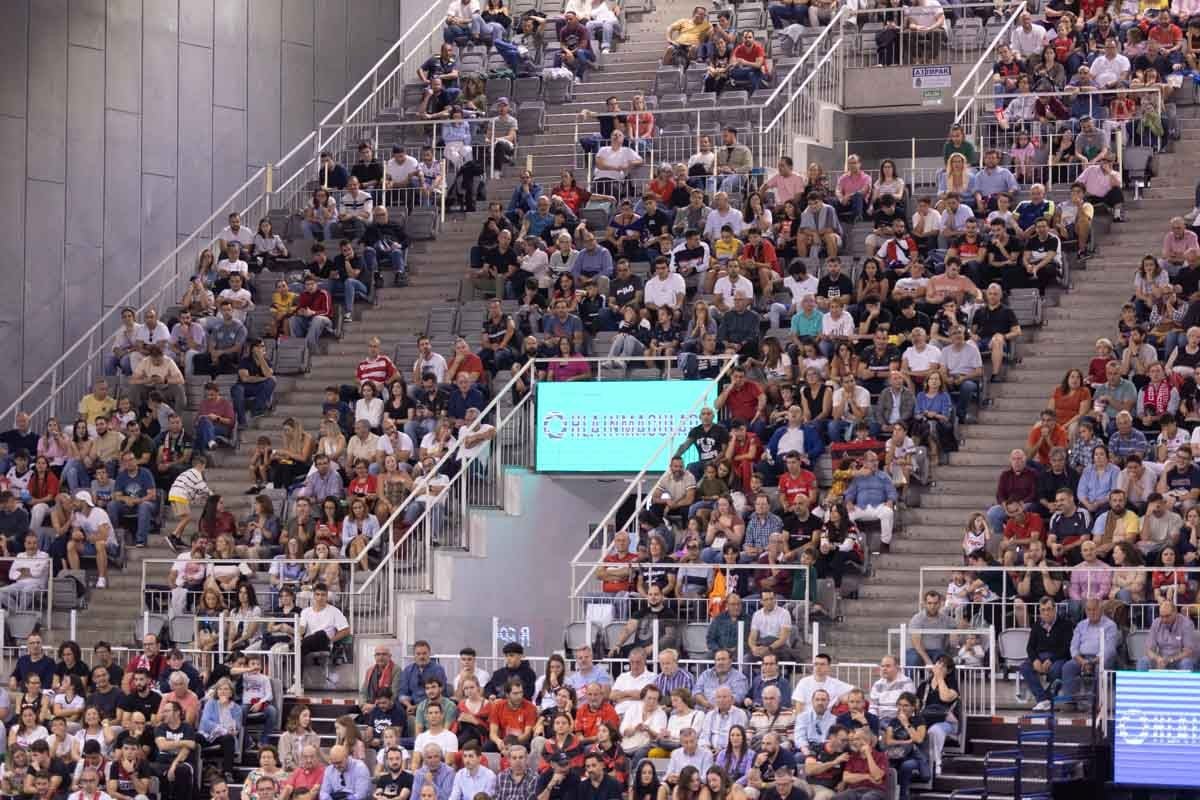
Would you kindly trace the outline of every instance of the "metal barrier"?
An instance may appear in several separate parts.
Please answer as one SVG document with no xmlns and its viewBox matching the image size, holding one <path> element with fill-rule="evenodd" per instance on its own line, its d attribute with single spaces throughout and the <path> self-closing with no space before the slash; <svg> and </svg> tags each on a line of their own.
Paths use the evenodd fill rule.
<svg viewBox="0 0 1200 800">
<path fill-rule="evenodd" d="M 1007 41 L 1012 28 L 1027 9 L 1026 1 L 1014 5 L 1012 12 L 976 61 L 953 95 L 956 105 L 956 116 L 954 122 L 961 125 L 968 131 L 974 131 L 976 120 L 969 112 L 971 105 L 959 112 L 958 103 L 960 98 L 973 96 L 985 90 L 992 80 L 992 66 L 998 46 Z"/>
<path fill-rule="evenodd" d="M 572 596 L 579 594 L 594 576 L 594 567 L 583 570 L 583 576 L 578 579 L 574 572 L 574 565 L 591 561 L 589 551 L 607 552 L 611 544 L 611 535 L 618 530 L 631 530 L 636 521 L 637 514 L 651 499 L 649 494 L 643 494 L 643 484 L 650 475 L 651 467 L 667 449 L 677 445 L 687 435 L 684 430 L 664 440 L 640 471 L 629 480 L 626 487 L 571 560 L 573 575 Z M 718 374 L 713 380 L 715 385 L 723 379 L 737 361 L 737 356 L 727 356 Z M 630 497 L 636 498 L 634 513 L 624 520 L 617 519 L 621 508 Z M 688 413 L 697 413 L 705 401 L 702 396 L 692 406 Z M 658 485 L 669 471 L 665 470 L 658 475 L 654 485 Z"/>
<path fill-rule="evenodd" d="M 760 166 L 765 170 L 772 168 L 778 156 L 790 155 L 795 138 L 832 145 L 832 141 L 823 143 L 821 133 L 821 110 L 827 106 L 840 107 L 842 103 L 844 68 L 844 36 L 834 42 L 792 94 L 783 108 L 758 134 Z"/>
<path fill-rule="evenodd" d="M 943 5 L 942 11 L 966 16 L 951 25 L 950 13 L 944 15 L 945 23 L 941 31 L 923 32 L 911 30 L 910 24 L 923 7 L 909 6 L 890 8 L 859 9 L 853 12 L 861 33 L 854 34 L 845 56 L 848 67 L 901 66 L 916 64 L 934 64 L 939 65 L 972 63 L 983 44 L 986 29 L 981 18 L 973 15 L 978 12 L 995 13 L 996 5 L 990 2 Z M 895 31 L 882 43 L 878 35 L 887 30 Z"/>
<path fill-rule="evenodd" d="M 953 638 L 974 636 L 984 640 L 984 653 L 988 663 L 981 665 L 956 666 L 959 675 L 983 682 L 969 693 L 971 700 L 969 705 L 966 699 L 967 693 L 963 691 L 963 680 L 960 676 L 960 694 L 963 698 L 962 708 L 967 716 L 993 716 L 996 710 L 997 643 L 995 629 L 991 627 L 926 628 L 915 629 L 903 624 L 897 628 L 888 628 L 888 653 L 896 656 L 901 669 L 910 673 L 927 674 L 932 668 L 928 665 L 907 663 L 907 653 L 912 649 L 909 635 L 945 635 Z"/>
</svg>

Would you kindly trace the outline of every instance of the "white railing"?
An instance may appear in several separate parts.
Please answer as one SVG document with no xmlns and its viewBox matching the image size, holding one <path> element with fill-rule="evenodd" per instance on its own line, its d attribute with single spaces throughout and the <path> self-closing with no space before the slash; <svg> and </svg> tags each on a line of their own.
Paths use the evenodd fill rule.
<svg viewBox="0 0 1200 800">
<path fill-rule="evenodd" d="M 957 113 L 959 98 L 978 94 L 986 89 L 992 82 L 992 64 L 999 44 L 1006 42 L 1013 27 L 1026 10 L 1026 2 L 1021 2 L 1014 6 L 1012 12 L 974 64 L 953 95 L 956 105 L 956 114 L 955 123 L 962 125 L 968 130 L 973 130 L 976 120 L 968 115 L 968 108 Z"/>
<path fill-rule="evenodd" d="M 821 133 L 821 114 L 824 107 L 841 107 L 842 101 L 844 70 L 843 55 L 845 38 L 839 37 L 790 96 L 783 109 L 758 131 L 759 161 L 764 169 L 770 169 L 781 155 L 791 155 L 794 139 L 799 138 L 818 143 L 832 145 L 832 141 L 824 142 Z"/>
<path fill-rule="evenodd" d="M 980 644 L 984 649 L 986 664 L 970 667 L 959 665 L 956 669 L 960 676 L 960 693 L 963 698 L 961 706 L 967 716 L 991 716 L 995 714 L 996 706 L 997 648 L 995 628 L 989 627 L 928 628 L 914 629 L 903 623 L 897 628 L 888 628 L 888 652 L 897 658 L 901 669 L 910 673 L 925 674 L 932 670 L 929 665 L 907 663 L 907 652 L 913 648 L 910 639 L 911 635 L 943 635 L 951 637 L 951 642 L 973 636 L 981 640 Z M 963 690 L 961 678 L 964 674 L 973 676 L 987 682 L 970 693 L 970 701 Z"/>
<path fill-rule="evenodd" d="M 629 480 L 626 487 L 591 533 L 572 559 L 572 596 L 579 594 L 594 576 L 595 567 L 580 569 L 581 575 L 575 575 L 575 565 L 594 561 L 590 556 L 593 551 L 607 553 L 612 541 L 611 536 L 618 530 L 630 530 L 639 513 L 648 503 L 651 498 L 644 485 L 647 479 L 652 476 L 651 470 L 665 452 L 676 447 L 685 440 L 687 431 L 681 430 L 664 440 L 647 461 L 645 466 Z M 737 361 L 736 356 L 728 356 L 717 375 L 712 381 L 715 386 L 727 375 Z M 631 496 L 636 499 L 634 511 L 630 518 L 618 519 L 622 507 Z M 706 397 L 701 395 L 689 410 L 689 414 L 696 414 L 706 401 Z M 667 476 L 669 470 L 664 470 L 655 477 L 655 487 Z"/>
</svg>

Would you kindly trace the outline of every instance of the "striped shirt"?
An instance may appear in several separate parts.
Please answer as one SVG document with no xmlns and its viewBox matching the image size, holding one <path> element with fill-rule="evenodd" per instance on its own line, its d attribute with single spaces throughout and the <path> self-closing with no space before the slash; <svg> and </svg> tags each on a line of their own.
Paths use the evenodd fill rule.
<svg viewBox="0 0 1200 800">
<path fill-rule="evenodd" d="M 681 688 L 685 688 L 690 691 L 693 685 L 693 678 L 690 673 L 682 669 L 677 669 L 674 674 L 668 676 L 665 672 L 661 672 L 656 679 L 656 684 L 659 689 L 662 696 L 667 697 L 673 690 Z"/>
<path fill-rule="evenodd" d="M 378 386 L 384 384 L 391 376 L 395 375 L 398 371 L 392 360 L 385 355 L 381 355 L 373 359 L 365 359 L 358 364 L 356 374 L 357 380 L 360 385 L 367 381 L 372 381 Z"/>
<path fill-rule="evenodd" d="M 168 494 L 169 498 L 180 498 L 185 499 L 189 502 L 210 494 L 210 489 L 200 471 L 194 468 L 190 468 L 178 476 L 171 486 Z"/>
<path fill-rule="evenodd" d="M 509 769 L 500 773 L 497 780 L 495 792 L 495 800 L 532 800 L 536 793 L 537 778 L 536 773 L 531 770 L 527 770 L 524 776 L 519 780 Z"/>
</svg>

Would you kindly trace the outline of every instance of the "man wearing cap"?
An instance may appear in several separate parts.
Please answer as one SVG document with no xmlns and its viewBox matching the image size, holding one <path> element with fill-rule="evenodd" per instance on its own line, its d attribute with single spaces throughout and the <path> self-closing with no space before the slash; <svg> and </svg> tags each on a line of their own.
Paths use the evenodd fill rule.
<svg viewBox="0 0 1200 800">
<path fill-rule="evenodd" d="M 507 696 L 505 688 L 512 679 L 520 680 L 524 689 L 524 698 L 533 698 L 536 679 L 534 671 L 523 658 L 524 652 L 522 645 L 516 642 L 509 642 L 504 645 L 502 652 L 505 660 L 504 665 L 493 673 L 485 688 L 485 695 L 490 698 L 502 698 Z"/>
<path fill-rule="evenodd" d="M 538 780 L 536 792 L 536 800 L 573 800 L 577 795 L 580 780 L 570 768 L 568 755 L 560 751 L 550 757 L 549 762 L 552 768 L 542 773 Z"/>
<path fill-rule="evenodd" d="M 107 513 L 94 505 L 90 491 L 80 490 L 74 494 L 74 512 L 70 537 L 66 544 L 66 558 L 69 568 L 80 571 L 82 556 L 94 556 L 96 560 L 98 577 L 95 585 L 97 589 L 106 588 L 108 557 L 110 553 L 115 554 L 119 549 L 119 544 L 115 537 L 113 527 Z"/>
</svg>

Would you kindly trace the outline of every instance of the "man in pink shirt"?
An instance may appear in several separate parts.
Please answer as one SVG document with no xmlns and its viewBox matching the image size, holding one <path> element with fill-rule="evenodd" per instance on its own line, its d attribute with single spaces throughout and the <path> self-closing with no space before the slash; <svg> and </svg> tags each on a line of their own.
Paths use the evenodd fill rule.
<svg viewBox="0 0 1200 800">
<path fill-rule="evenodd" d="M 765 193 L 773 193 L 773 205 L 781 208 L 785 201 L 794 199 L 804 191 L 806 184 L 806 178 L 794 172 L 794 162 L 790 156 L 781 156 L 777 165 L 778 173 L 767 181 L 763 188 Z"/>
<path fill-rule="evenodd" d="M 840 217 L 852 221 L 863 217 L 867 201 L 870 195 L 872 184 L 870 176 L 861 170 L 861 163 L 857 154 L 850 154 L 846 161 L 846 172 L 839 177 L 835 189 L 834 207 Z"/>
<path fill-rule="evenodd" d="M 1103 203 L 1111 209 L 1114 222 L 1123 222 L 1121 207 L 1123 203 L 1123 196 L 1120 173 L 1113 169 L 1111 156 L 1105 155 L 1082 171 L 1076 181 L 1085 187 L 1086 201 L 1094 204 Z"/>
<path fill-rule="evenodd" d="M 1172 275 L 1186 264 L 1189 251 L 1200 248 L 1200 242 L 1195 232 L 1189 230 L 1183 217 L 1177 216 L 1170 219 L 1170 231 L 1164 235 L 1160 265 L 1169 271 Z"/>
</svg>

